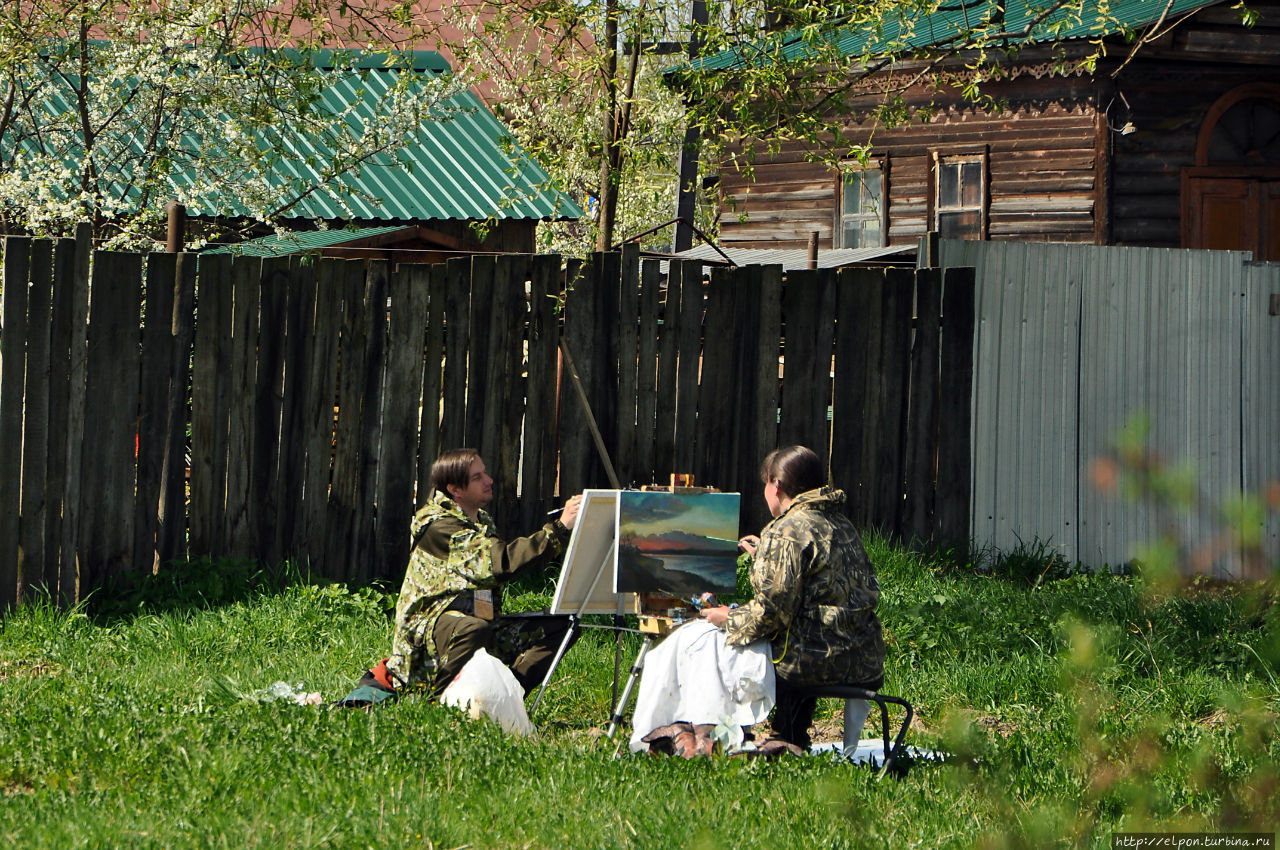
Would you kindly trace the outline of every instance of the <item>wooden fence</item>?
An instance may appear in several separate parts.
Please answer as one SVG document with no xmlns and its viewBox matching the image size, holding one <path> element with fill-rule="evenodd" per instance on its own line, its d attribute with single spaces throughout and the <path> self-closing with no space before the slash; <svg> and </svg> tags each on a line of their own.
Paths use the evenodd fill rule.
<svg viewBox="0 0 1280 850">
<path fill-rule="evenodd" d="M 671 471 L 694 472 L 697 482 L 744 493 L 743 529 L 757 530 L 767 517 L 756 474 L 762 455 L 779 444 L 805 443 L 824 453 L 835 481 L 849 491 L 854 521 L 914 539 L 968 540 L 970 384 L 972 380 L 973 284 L 971 271 L 855 269 L 784 274 L 776 266 L 714 271 L 705 282 L 698 262 L 673 262 L 668 273 L 633 250 L 568 261 L 556 256 L 480 256 L 429 266 L 297 257 L 267 260 L 216 255 L 91 253 L 86 234 L 75 240 L 6 239 L 0 345 L 0 590 L 5 608 L 39 584 L 70 603 L 122 572 L 193 556 L 246 556 L 273 563 L 292 557 L 335 579 L 397 578 L 407 557 L 411 513 L 424 498 L 429 464 L 441 449 L 469 444 L 480 449 L 496 482 L 493 511 L 506 534 L 535 528 L 563 494 L 609 485 L 582 405 L 564 375 L 560 344 L 568 348 L 622 485 L 666 481 Z"/>
</svg>

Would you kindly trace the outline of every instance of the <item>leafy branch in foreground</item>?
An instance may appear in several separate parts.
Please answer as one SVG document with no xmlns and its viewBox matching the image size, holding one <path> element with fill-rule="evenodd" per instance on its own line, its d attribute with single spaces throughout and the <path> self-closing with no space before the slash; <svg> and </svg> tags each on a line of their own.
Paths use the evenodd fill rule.
<svg viewBox="0 0 1280 850">
<path fill-rule="evenodd" d="M 1260 492 L 1240 492 L 1220 498 L 1203 491 L 1193 464 L 1175 463 L 1150 447 L 1152 427 L 1149 417 L 1140 414 L 1127 423 L 1114 440 L 1112 449 L 1094 459 L 1089 470 L 1092 483 L 1102 494 L 1117 495 L 1128 502 L 1146 505 L 1155 515 L 1159 536 L 1145 544 L 1135 559 L 1163 585 L 1175 586 L 1194 576 L 1225 572 L 1235 579 L 1280 580 L 1280 557 L 1268 548 L 1267 528 L 1280 521 L 1280 481 L 1265 482 Z M 1188 520 L 1198 525 L 1195 534 L 1187 533 Z"/>
</svg>

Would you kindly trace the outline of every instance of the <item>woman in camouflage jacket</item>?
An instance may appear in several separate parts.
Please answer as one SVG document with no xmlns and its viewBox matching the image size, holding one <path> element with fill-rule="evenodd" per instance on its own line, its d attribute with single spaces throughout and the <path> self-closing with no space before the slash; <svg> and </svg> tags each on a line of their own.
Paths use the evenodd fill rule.
<svg viewBox="0 0 1280 850">
<path fill-rule="evenodd" d="M 878 599 L 878 581 L 856 530 L 844 513 L 845 493 L 825 484 L 826 474 L 819 457 L 809 448 L 795 446 L 771 452 L 762 466 L 765 499 L 774 518 L 757 537 L 751 534 L 740 541 L 741 549 L 754 556 L 750 577 L 754 595 L 748 603 L 735 609 L 720 607 L 703 609 L 702 616 L 725 630 L 728 645 L 741 646 L 761 638 L 771 641 L 778 696 L 772 726 L 778 736 L 805 749 L 810 743 L 809 729 L 817 699 L 800 695 L 803 688 L 825 684 L 852 684 L 877 689 L 882 682 L 885 651 L 881 626 L 875 610 Z"/>
</svg>

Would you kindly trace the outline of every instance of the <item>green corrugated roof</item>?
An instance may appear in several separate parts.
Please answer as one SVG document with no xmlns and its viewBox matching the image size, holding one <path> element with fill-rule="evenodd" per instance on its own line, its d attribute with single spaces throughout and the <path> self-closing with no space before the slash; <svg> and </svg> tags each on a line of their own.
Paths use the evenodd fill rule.
<svg viewBox="0 0 1280 850">
<path fill-rule="evenodd" d="M 292 232 L 281 235 L 273 235 L 208 249 L 203 254 L 230 254 L 257 257 L 277 257 L 341 245 L 406 230 L 406 226 L 402 224 L 342 229 Z"/>
<path fill-rule="evenodd" d="M 1003 23 L 997 25 L 1000 32 L 1019 34 L 1053 5 L 1049 2 L 1018 0 L 945 0 L 913 13 L 905 6 L 900 16 L 889 15 L 869 24 L 848 24 L 836 21 L 816 35 L 819 45 L 834 47 L 844 57 L 904 53 L 964 43 L 967 34 L 980 29 L 992 32 L 993 17 L 1003 11 Z M 1164 17 L 1169 22 L 1184 14 L 1222 1 L 1218 0 L 1085 0 L 1060 7 L 1033 26 L 1028 36 L 1009 40 L 1018 45 L 1113 35 L 1150 25 Z M 706 70 L 725 70 L 743 66 L 801 60 L 830 47 L 815 47 L 811 40 L 815 35 L 789 31 L 738 49 L 728 50 L 697 60 L 694 66 Z"/>
<path fill-rule="evenodd" d="M 580 218 L 585 213 L 572 199 L 554 186 L 547 173 L 516 144 L 507 130 L 473 92 L 465 89 L 434 104 L 416 139 L 392 154 L 380 156 L 307 195 L 285 213 L 285 218 L 399 221 Z M 435 96 L 428 89 L 451 68 L 436 52 L 420 51 L 396 55 L 390 64 L 386 55 L 319 50 L 304 54 L 288 51 L 332 72 L 321 98 L 320 110 L 336 115 L 354 106 L 353 120 L 366 123 L 377 121 L 382 103 L 405 74 L 415 75 L 406 82 L 411 94 L 420 88 L 424 97 Z M 307 159 L 323 162 L 333 155 L 323 138 L 303 132 L 278 132 L 278 139 L 260 141 L 261 145 L 283 145 L 293 153 L 274 171 L 281 187 L 312 179 L 317 173 Z M 194 216 L 243 217 L 253 213 L 235 196 L 208 195 L 187 204 L 187 211 Z M 63 114 L 74 107 L 64 92 L 50 86 L 46 108 Z M 175 186 L 191 186 L 198 180 L 194 168 L 169 175 Z M 127 190 L 126 199 L 138 195 L 136 187 Z"/>
<path fill-rule="evenodd" d="M 416 141 L 339 178 L 337 188 L 324 187 L 308 196 L 287 213 L 288 217 L 403 221 L 422 220 L 544 219 L 578 218 L 585 213 L 566 194 L 554 188 L 548 174 L 517 146 L 507 130 L 472 91 L 464 90 L 436 104 Z M 380 104 L 405 73 L 417 74 L 425 91 L 429 80 L 449 71 L 449 65 L 437 52 L 415 51 L 413 68 L 388 67 L 379 58 L 356 64 L 360 71 L 337 79 L 323 94 L 324 108 L 338 113 L 355 103 L 360 120 L 376 120 Z M 291 138 L 298 155 L 284 164 L 295 171 L 288 177 L 307 176 L 307 157 L 330 155 L 322 139 L 300 134 Z M 190 206 L 193 215 L 243 215 L 233 200 L 211 199 L 208 207 Z"/>
</svg>

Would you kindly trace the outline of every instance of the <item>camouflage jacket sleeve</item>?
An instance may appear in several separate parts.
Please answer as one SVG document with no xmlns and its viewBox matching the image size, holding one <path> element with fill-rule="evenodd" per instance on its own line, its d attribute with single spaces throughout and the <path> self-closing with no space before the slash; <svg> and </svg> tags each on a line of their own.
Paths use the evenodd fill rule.
<svg viewBox="0 0 1280 850">
<path fill-rule="evenodd" d="M 729 645 L 742 646 L 760 639 L 770 639 L 786 632 L 793 621 L 799 604 L 802 587 L 801 576 L 804 563 L 802 542 L 779 534 L 766 532 L 762 536 L 760 545 L 752 564 L 750 578 L 754 593 L 752 599 L 743 606 L 730 611 L 726 623 L 726 638 Z"/>
<path fill-rule="evenodd" d="M 445 563 L 449 577 L 459 590 L 468 587 L 491 588 L 527 568 L 538 566 L 563 554 L 570 533 L 560 522 L 549 523 L 534 534 L 505 543 L 483 528 L 449 517 L 442 517 L 427 526 L 418 545 L 434 558 Z"/>
<path fill-rule="evenodd" d="M 491 552 L 492 573 L 498 580 L 504 580 L 527 568 L 541 566 L 561 556 L 564 552 L 570 536 L 569 530 L 558 519 L 545 525 L 534 534 L 505 543 L 495 540 Z"/>
</svg>

